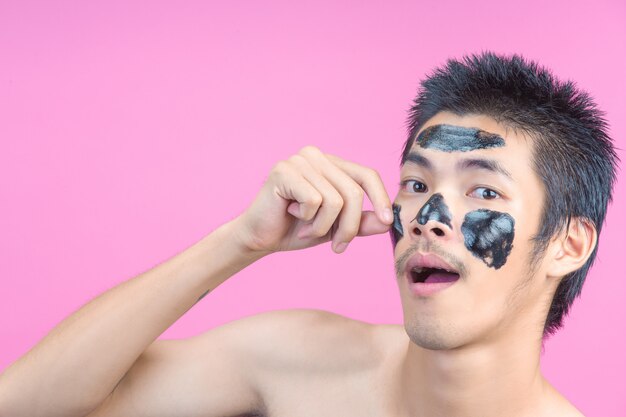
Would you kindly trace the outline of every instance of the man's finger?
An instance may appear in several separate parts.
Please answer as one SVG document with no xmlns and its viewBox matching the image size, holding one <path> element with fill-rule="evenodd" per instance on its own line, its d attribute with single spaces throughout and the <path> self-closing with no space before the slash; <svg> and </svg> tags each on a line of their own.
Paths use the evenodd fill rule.
<svg viewBox="0 0 626 417">
<path fill-rule="evenodd" d="M 381 222 L 375 212 L 371 211 L 364 211 L 361 217 L 361 220 L 357 236 L 367 236 L 377 234 L 385 233 L 389 231 L 390 225 Z"/>
<path fill-rule="evenodd" d="M 335 155 L 325 153 L 324 155 L 332 162 L 342 169 L 360 185 L 364 190 L 372 203 L 376 213 L 380 220 L 387 225 L 393 223 L 393 213 L 391 207 L 391 200 L 378 173 L 374 170 L 352 162 L 343 159 Z"/>
</svg>

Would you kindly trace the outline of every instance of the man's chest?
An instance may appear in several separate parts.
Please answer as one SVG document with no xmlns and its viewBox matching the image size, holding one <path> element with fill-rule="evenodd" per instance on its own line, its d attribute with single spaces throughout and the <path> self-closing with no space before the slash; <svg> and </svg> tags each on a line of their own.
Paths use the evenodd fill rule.
<svg viewBox="0 0 626 417">
<path fill-rule="evenodd" d="M 364 373 L 363 375 L 339 375 L 322 377 L 312 376 L 306 380 L 279 381 L 263 395 L 265 404 L 264 417 L 309 417 L 332 416 L 353 417 L 397 417 L 398 413 L 393 394 L 383 381 L 376 381 L 371 374 Z"/>
</svg>

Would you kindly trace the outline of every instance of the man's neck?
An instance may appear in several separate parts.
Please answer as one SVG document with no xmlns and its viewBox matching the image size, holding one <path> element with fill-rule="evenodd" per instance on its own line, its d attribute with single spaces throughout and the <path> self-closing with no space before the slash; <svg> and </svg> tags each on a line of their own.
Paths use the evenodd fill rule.
<svg viewBox="0 0 626 417">
<path fill-rule="evenodd" d="M 401 393 L 408 414 L 413 417 L 445 416 L 449 417 L 492 416 L 518 416 L 533 415 L 533 410 L 537 410 L 545 392 L 545 381 L 541 375 L 539 362 L 541 343 L 533 341 L 525 334 L 526 339 L 509 335 L 496 342 L 467 346 L 451 350 L 430 350 L 420 347 L 409 341 L 401 372 Z"/>
</svg>

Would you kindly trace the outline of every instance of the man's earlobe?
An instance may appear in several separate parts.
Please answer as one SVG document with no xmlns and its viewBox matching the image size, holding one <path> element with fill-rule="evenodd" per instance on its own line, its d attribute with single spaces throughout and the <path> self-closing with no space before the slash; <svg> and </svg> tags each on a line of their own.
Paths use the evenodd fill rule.
<svg viewBox="0 0 626 417">
<path fill-rule="evenodd" d="M 554 251 L 554 254 L 547 272 L 547 277 L 562 277 L 582 267 L 585 263 L 593 251 L 597 243 L 597 233 L 595 228 L 590 220 L 583 218 L 572 218 L 570 222 L 569 226 L 555 242 L 557 246 Z"/>
</svg>

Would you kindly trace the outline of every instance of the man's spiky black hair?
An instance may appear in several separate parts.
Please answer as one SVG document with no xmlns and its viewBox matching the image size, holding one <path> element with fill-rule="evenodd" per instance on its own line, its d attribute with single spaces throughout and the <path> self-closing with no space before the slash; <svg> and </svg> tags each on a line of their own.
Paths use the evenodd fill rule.
<svg viewBox="0 0 626 417">
<path fill-rule="evenodd" d="M 577 88 L 573 81 L 563 82 L 555 78 L 549 70 L 516 54 L 509 56 L 484 51 L 477 55 L 472 54 L 461 59 L 448 59 L 444 66 L 437 68 L 422 81 L 408 116 L 408 136 L 399 164 L 405 161 L 417 133 L 426 122 L 440 111 L 448 111 L 458 115 L 477 114 L 489 116 L 502 125 L 533 138 L 533 165 L 545 188 L 545 198 L 540 229 L 533 239 L 532 266 L 542 257 L 551 238 L 568 226 L 571 219 L 577 217 L 592 224 L 599 235 L 612 194 L 619 159 L 607 131 L 607 121 L 588 93 Z M 562 278 L 556 290 L 543 329 L 544 337 L 554 334 L 560 327 L 574 300 L 580 294 L 586 275 L 595 258 L 597 251 L 597 244 L 584 266 Z"/>
</svg>

